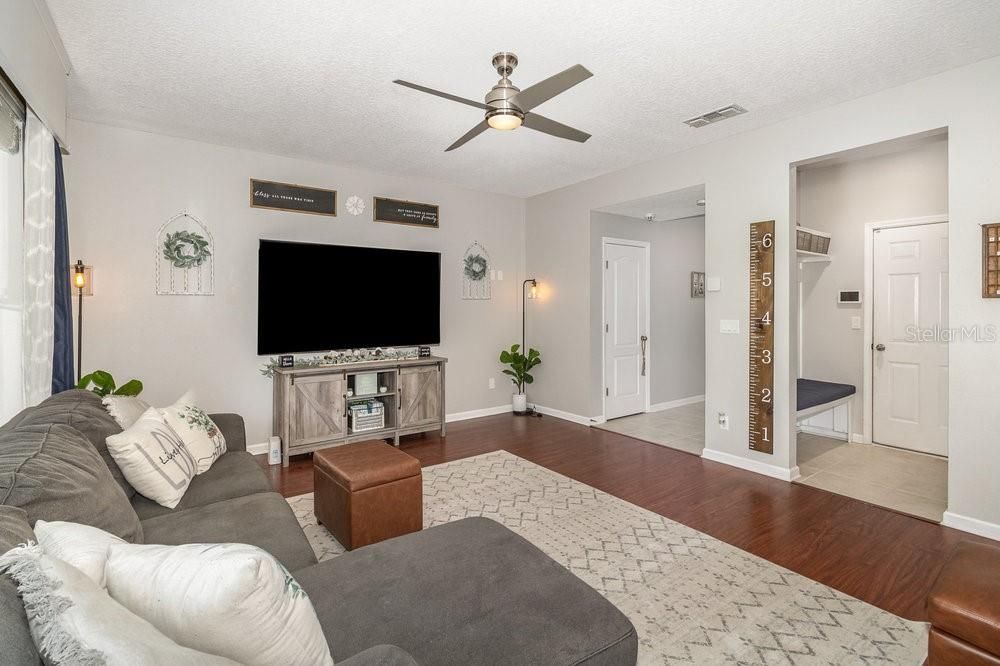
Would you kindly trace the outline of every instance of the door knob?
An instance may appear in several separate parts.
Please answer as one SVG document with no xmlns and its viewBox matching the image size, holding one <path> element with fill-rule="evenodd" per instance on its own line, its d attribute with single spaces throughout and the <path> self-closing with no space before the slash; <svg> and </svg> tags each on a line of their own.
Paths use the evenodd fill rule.
<svg viewBox="0 0 1000 666">
<path fill-rule="evenodd" d="M 875 346 L 875 350 L 880 351 L 880 352 L 885 350 L 885 345 L 881 343 L 880 343 Z"/>
</svg>

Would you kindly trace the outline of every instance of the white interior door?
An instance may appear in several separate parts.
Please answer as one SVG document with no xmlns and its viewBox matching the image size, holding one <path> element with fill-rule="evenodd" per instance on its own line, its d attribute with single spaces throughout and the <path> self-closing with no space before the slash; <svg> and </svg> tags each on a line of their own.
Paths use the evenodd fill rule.
<svg viewBox="0 0 1000 666">
<path fill-rule="evenodd" d="M 948 413 L 948 348 L 946 338 L 948 323 L 948 225 L 941 223 L 876 230 L 874 239 L 873 360 L 873 440 L 879 443 L 940 455 L 947 455 Z"/>
<path fill-rule="evenodd" d="M 648 284 L 647 247 L 622 244 L 606 241 L 604 247 L 605 266 L 604 277 L 605 347 L 605 418 L 614 418 L 646 411 L 647 405 L 647 377 L 648 307 L 647 294 Z"/>
</svg>

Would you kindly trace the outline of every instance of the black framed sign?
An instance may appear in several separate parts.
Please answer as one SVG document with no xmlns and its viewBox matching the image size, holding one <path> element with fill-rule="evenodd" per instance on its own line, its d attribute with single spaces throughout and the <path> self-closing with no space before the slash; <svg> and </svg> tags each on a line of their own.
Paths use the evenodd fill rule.
<svg viewBox="0 0 1000 666">
<path fill-rule="evenodd" d="M 437 205 L 385 198 L 374 197 L 373 218 L 375 222 L 385 222 L 410 225 L 431 228 L 439 228 L 439 206 Z"/>
<path fill-rule="evenodd" d="M 336 216 L 336 190 L 331 190 L 250 178 L 250 206 L 253 207 L 330 216 Z"/>
</svg>

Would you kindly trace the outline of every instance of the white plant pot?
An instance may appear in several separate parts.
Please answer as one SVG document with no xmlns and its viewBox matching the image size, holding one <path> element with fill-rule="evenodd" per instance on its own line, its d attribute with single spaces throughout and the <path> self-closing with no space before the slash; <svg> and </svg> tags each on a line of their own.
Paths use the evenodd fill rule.
<svg viewBox="0 0 1000 666">
<path fill-rule="evenodd" d="M 527 410 L 527 398 L 526 394 L 512 394 L 512 402 L 513 412 L 518 413 L 525 413 Z"/>
</svg>

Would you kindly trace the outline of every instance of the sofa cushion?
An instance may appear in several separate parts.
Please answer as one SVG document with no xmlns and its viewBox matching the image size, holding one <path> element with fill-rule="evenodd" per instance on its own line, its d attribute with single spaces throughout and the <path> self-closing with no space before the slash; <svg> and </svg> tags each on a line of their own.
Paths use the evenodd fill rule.
<svg viewBox="0 0 1000 666">
<path fill-rule="evenodd" d="M 92 445 L 73 427 L 57 424 L 31 426 L 26 424 L 0 433 L 0 503 L 23 507 L 31 524 L 38 520 L 75 522 L 95 526 L 131 542 L 142 542 L 142 529 L 139 519 L 122 489 L 113 479 L 107 466 Z"/>
<path fill-rule="evenodd" d="M 218 459 L 208 471 L 193 478 L 184 495 L 173 512 L 203 506 L 219 501 L 264 492 L 268 492 L 272 489 L 266 475 L 252 455 L 246 452 L 228 452 Z M 169 514 L 172 510 L 157 503 L 137 493 L 131 500 L 140 520 L 146 520 L 157 516 Z"/>
<path fill-rule="evenodd" d="M 179 510 L 143 521 L 145 543 L 171 545 L 198 543 L 244 543 L 257 546 L 270 553 L 292 572 L 315 563 L 315 555 L 286 500 L 276 493 L 269 492 L 224 500 L 203 506 Z"/>
<path fill-rule="evenodd" d="M 0 654 L 0 663 L 9 664 L 39 664 L 39 657 L 34 645 L 24 607 L 15 583 L 6 575 L 0 575 Z M 0 505 L 0 555 L 20 544 L 36 540 L 23 509 L 11 506 Z"/>
<path fill-rule="evenodd" d="M 10 429 L 26 425 L 64 424 L 73 427 L 86 437 L 99 453 L 110 471 L 112 476 L 130 498 L 135 494 L 135 490 L 126 480 L 107 448 L 106 437 L 119 434 L 122 430 L 103 405 L 101 398 L 91 391 L 73 389 L 51 396 L 35 407 L 29 408 L 21 412 L 10 421 L 5 429 Z"/>
<path fill-rule="evenodd" d="M 494 521 L 471 517 L 365 547 L 294 573 L 296 578 L 312 600 L 336 662 L 377 644 L 393 644 L 405 650 L 420 664 L 522 663 L 527 664 L 635 664 L 637 652 L 637 635 L 630 621 L 609 601 L 527 541 Z"/>
</svg>

